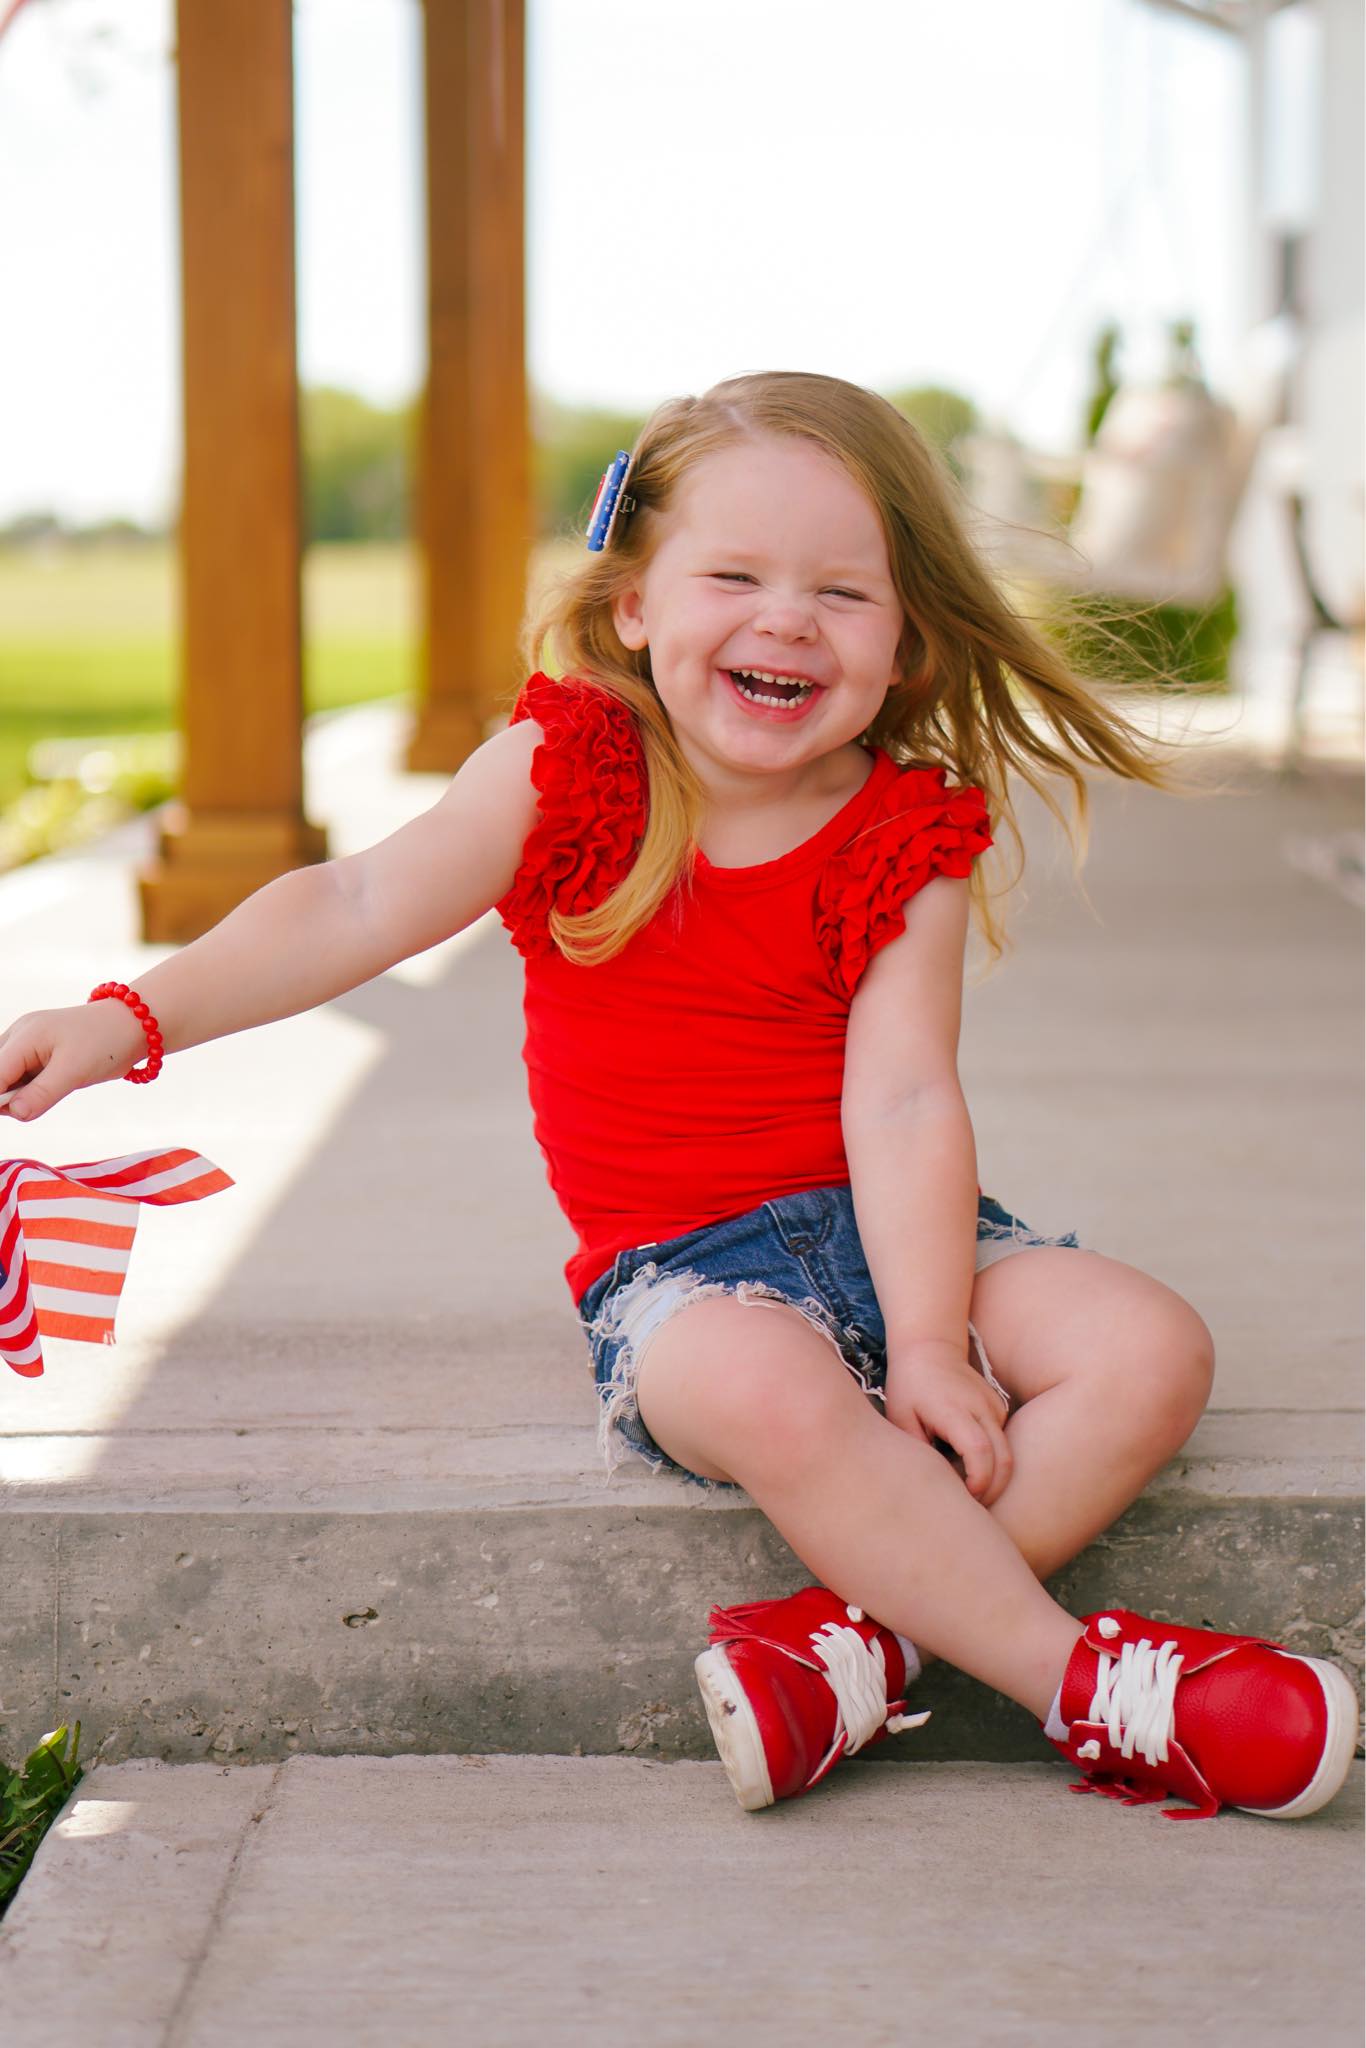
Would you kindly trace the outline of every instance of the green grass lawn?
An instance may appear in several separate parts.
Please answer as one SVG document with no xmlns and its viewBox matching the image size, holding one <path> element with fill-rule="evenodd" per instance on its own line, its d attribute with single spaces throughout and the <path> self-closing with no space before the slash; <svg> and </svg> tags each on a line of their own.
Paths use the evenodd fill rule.
<svg viewBox="0 0 1366 2048">
<path fill-rule="evenodd" d="M 0 808 L 25 784 L 29 750 L 39 739 L 166 731 L 174 728 L 178 633 L 175 557 L 169 546 L 122 546 L 63 550 L 48 556 L 29 551 L 0 551 Z M 312 548 L 304 563 L 305 706 L 311 712 L 398 694 L 412 688 L 416 639 L 416 564 L 412 549 L 399 545 Z"/>
<path fill-rule="evenodd" d="M 173 731 L 179 660 L 176 555 L 169 545 L 121 545 L 41 551 L 0 549 L 0 812 L 25 787 L 30 749 L 40 740 Z M 307 713 L 403 694 L 414 688 L 419 604 L 417 554 L 408 544 L 317 546 L 304 555 L 304 694 Z M 534 549 L 530 585 L 582 553 L 576 543 L 560 540 Z"/>
</svg>

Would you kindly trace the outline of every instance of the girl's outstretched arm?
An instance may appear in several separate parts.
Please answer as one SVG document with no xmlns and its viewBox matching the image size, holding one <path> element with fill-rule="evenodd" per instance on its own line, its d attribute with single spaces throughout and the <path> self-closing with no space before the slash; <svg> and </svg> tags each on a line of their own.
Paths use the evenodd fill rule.
<svg viewBox="0 0 1366 2048">
<path fill-rule="evenodd" d="M 532 754 L 542 735 L 534 720 L 525 720 L 496 734 L 469 756 L 436 806 L 376 845 L 354 855 L 290 872 L 257 891 L 203 936 L 139 977 L 138 989 L 157 1018 L 168 1053 L 317 1006 L 466 927 L 501 899 L 513 883 L 526 837 L 537 819 L 537 794 L 530 777 Z M 0 1038 L 0 1095 L 8 1114 L 25 1120 L 39 1115 L 75 1089 L 127 1073 L 145 1050 L 142 1028 L 122 1002 L 104 1001 L 21 1016 Z"/>
<path fill-rule="evenodd" d="M 969 908 L 969 881 L 939 874 L 906 903 L 905 931 L 874 956 L 855 993 L 848 1026 L 842 1120 L 859 1232 L 885 1322 L 888 1359 L 885 1404 L 887 1418 L 916 1437 L 945 1439 L 963 1459 L 969 1491 L 990 1506 L 1011 1475 L 1000 1400 L 969 1362 L 967 1325 L 974 1277 L 977 1204 L 975 1142 L 957 1071 L 963 967 Z"/>
</svg>

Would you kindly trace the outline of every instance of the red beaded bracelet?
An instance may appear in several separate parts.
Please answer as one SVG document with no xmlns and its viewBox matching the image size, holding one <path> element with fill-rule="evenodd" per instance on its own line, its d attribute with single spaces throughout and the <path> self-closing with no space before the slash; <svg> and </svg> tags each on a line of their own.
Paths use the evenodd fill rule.
<svg viewBox="0 0 1366 2048">
<path fill-rule="evenodd" d="M 87 1000 L 118 999 L 127 1005 L 142 1025 L 147 1038 L 148 1052 L 145 1064 L 129 1071 L 123 1078 L 133 1083 L 148 1083 L 157 1078 L 163 1064 L 164 1042 L 157 1020 L 136 992 L 122 983 L 102 983 L 93 990 Z"/>
</svg>

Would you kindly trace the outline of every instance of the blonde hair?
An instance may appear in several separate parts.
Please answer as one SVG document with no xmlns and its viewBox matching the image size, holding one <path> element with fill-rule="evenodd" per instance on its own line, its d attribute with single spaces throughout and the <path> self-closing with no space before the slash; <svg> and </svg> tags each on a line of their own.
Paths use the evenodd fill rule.
<svg viewBox="0 0 1366 2048">
<path fill-rule="evenodd" d="M 863 738 L 901 762 L 944 764 L 951 780 L 982 788 L 995 832 L 1003 825 L 1014 844 L 1018 870 L 999 891 L 990 891 L 981 860 L 973 863 L 971 902 L 994 965 L 1006 949 L 1005 931 L 990 905 L 1023 875 L 1024 849 L 1008 786 L 1012 770 L 1030 784 L 1068 834 L 1078 879 L 1090 832 L 1084 765 L 1159 788 L 1180 790 L 1183 778 L 1162 759 L 1170 744 L 1143 736 L 1118 707 L 1120 689 L 1076 673 L 1057 643 L 1013 608 L 967 534 L 961 490 L 944 458 L 889 401 L 855 384 L 814 373 L 768 372 L 725 380 L 700 397 L 674 398 L 655 409 L 636 439 L 626 487 L 635 509 L 618 519 L 610 543 L 561 575 L 528 614 L 522 634 L 522 658 L 534 669 L 595 684 L 630 709 L 642 740 L 649 782 L 648 822 L 633 867 L 600 905 L 575 917 L 552 912 L 550 932 L 565 958 L 589 966 L 613 957 L 691 872 L 705 792 L 677 743 L 652 679 L 649 650 L 629 651 L 617 637 L 611 609 L 616 598 L 641 579 L 657 546 L 675 489 L 698 460 L 747 439 L 788 436 L 811 442 L 837 459 L 879 512 L 905 624 L 898 650 L 899 677 Z M 1069 821 L 1047 784 L 1049 774 L 1067 778 L 1075 796 L 1075 824 Z M 1091 599 L 1086 620 L 1093 634 L 1099 621 Z"/>
</svg>

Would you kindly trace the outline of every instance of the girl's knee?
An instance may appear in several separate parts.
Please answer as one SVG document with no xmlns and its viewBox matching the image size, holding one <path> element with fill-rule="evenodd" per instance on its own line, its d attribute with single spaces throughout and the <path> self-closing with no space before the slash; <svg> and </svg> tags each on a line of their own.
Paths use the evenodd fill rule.
<svg viewBox="0 0 1366 2048">
<path fill-rule="evenodd" d="M 725 1476 L 746 1484 L 746 1475 L 777 1469 L 789 1474 L 812 1466 L 829 1446 L 831 1431 L 866 1403 L 834 1346 L 793 1308 L 717 1295 L 682 1308 L 653 1338 L 638 1367 L 637 1402 L 645 1427 L 668 1454 L 703 1476 Z M 695 1461 L 701 1455 L 714 1469 L 708 1473 Z"/>
<path fill-rule="evenodd" d="M 1182 1443 L 1194 1428 L 1208 1402 L 1214 1377 L 1215 1351 L 1212 1334 L 1199 1314 L 1180 1297 L 1172 1294 L 1154 1308 L 1130 1359 L 1136 1392 L 1141 1394 L 1157 1425 Z"/>
</svg>

